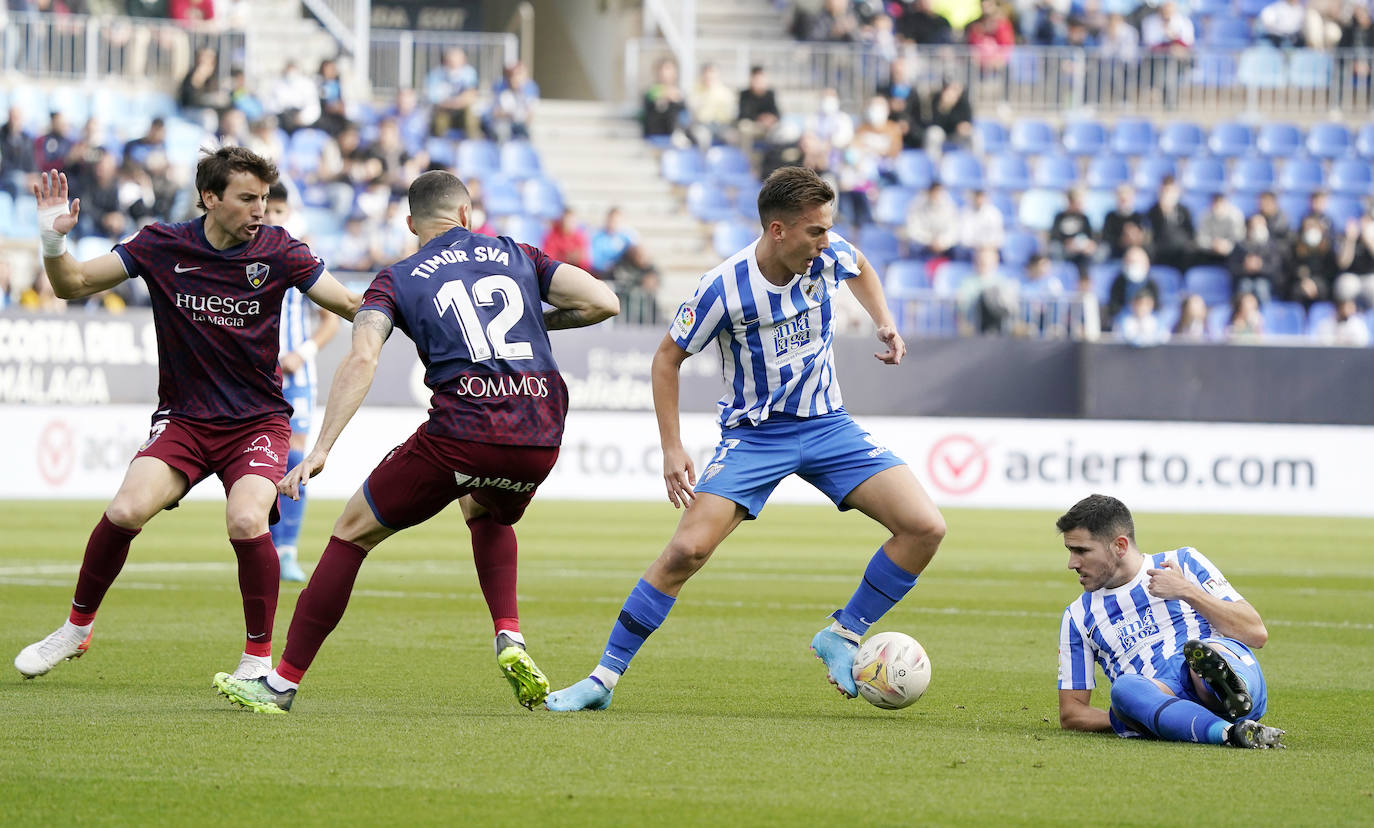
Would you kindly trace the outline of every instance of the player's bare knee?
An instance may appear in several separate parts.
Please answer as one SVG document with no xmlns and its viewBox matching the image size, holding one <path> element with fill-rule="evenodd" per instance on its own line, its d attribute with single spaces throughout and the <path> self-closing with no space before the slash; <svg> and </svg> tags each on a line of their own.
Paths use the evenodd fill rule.
<svg viewBox="0 0 1374 828">
<path fill-rule="evenodd" d="M 671 570 L 690 574 L 699 570 L 707 561 L 713 552 L 713 548 L 707 544 L 690 538 L 682 538 L 674 537 L 665 548 L 662 557 L 664 564 Z"/>
<path fill-rule="evenodd" d="M 121 528 L 130 529 L 140 529 L 152 516 L 147 508 L 130 498 L 116 497 L 107 507 L 105 514 L 108 520 Z"/>
<path fill-rule="evenodd" d="M 230 508 L 226 514 L 226 524 L 229 537 L 237 539 L 244 539 L 258 537 L 268 531 L 267 517 L 256 509 L 244 508 Z"/>
</svg>

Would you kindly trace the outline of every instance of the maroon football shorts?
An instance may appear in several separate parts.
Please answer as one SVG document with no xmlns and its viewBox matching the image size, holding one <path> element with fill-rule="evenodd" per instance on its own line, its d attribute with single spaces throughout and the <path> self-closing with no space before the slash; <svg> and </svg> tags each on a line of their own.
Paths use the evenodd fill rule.
<svg viewBox="0 0 1374 828">
<path fill-rule="evenodd" d="M 149 437 L 134 456 L 157 458 L 186 476 L 189 489 L 214 472 L 219 477 L 227 494 L 239 479 L 248 475 L 260 475 L 275 484 L 285 476 L 291 431 L 288 419 L 282 416 L 273 416 L 241 423 L 213 424 L 169 418 L 154 421 Z M 275 499 L 268 522 L 275 523 L 279 517 Z"/>
<path fill-rule="evenodd" d="M 520 519 L 537 489 L 553 468 L 559 453 L 559 447 L 503 445 L 457 440 L 429 435 L 423 424 L 407 441 L 390 452 L 364 482 L 363 493 L 376 518 L 383 526 L 398 531 L 424 522 L 464 495 L 471 494 L 475 502 L 487 509 L 498 523 L 511 526 Z"/>
</svg>

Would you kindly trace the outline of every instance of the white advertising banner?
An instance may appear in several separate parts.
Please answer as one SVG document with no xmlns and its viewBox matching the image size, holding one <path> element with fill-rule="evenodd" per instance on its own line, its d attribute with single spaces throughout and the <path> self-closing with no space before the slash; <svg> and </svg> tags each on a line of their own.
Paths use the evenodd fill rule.
<svg viewBox="0 0 1374 828">
<path fill-rule="evenodd" d="M 906 461 L 939 504 L 953 506 L 1063 509 L 1092 491 L 1116 495 L 1138 511 L 1374 516 L 1367 471 L 1374 462 L 1374 427 L 1043 420 L 865 417 L 859 423 Z M 130 458 L 149 434 L 149 406 L 0 406 L 0 426 L 10 445 L 0 469 L 0 498 L 110 498 L 117 488 Z M 665 499 L 656 424 L 652 413 L 575 411 L 570 416 L 559 463 L 540 491 L 541 497 L 563 499 L 658 500 Z M 363 408 L 332 453 L 325 473 L 312 482 L 312 495 L 340 499 L 351 494 L 385 453 L 405 439 L 426 416 L 420 409 Z M 720 436 L 712 415 L 692 414 L 683 416 L 683 440 L 703 470 Z M 773 502 L 827 502 L 805 483 L 793 477 L 778 487 Z M 221 486 L 213 478 L 194 489 L 191 498 L 222 498 Z"/>
</svg>

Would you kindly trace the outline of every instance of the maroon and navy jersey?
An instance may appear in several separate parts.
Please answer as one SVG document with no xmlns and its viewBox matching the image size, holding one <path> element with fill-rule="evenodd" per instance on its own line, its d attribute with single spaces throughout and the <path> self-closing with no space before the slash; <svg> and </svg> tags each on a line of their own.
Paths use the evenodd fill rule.
<svg viewBox="0 0 1374 828">
<path fill-rule="evenodd" d="M 362 310 L 377 310 L 413 340 L 426 371 L 425 383 L 433 391 L 427 433 L 463 440 L 506 445 L 559 446 L 568 405 L 568 392 L 551 350 L 542 310 L 554 272 L 560 264 L 538 249 L 503 237 L 491 237 L 456 228 L 432 240 L 412 256 L 378 273 L 365 295 Z"/>
<path fill-rule="evenodd" d="M 199 421 L 233 421 L 278 414 L 290 416 L 291 408 L 284 398 L 279 363 L 279 329 L 283 297 L 289 288 L 310 289 L 325 268 L 306 245 L 278 227 L 262 225 L 251 241 L 222 250 L 215 249 L 204 236 L 204 218 L 176 224 L 151 224 L 115 248 L 130 277 L 144 277 L 151 297 L 159 354 L 159 414 Z"/>
</svg>

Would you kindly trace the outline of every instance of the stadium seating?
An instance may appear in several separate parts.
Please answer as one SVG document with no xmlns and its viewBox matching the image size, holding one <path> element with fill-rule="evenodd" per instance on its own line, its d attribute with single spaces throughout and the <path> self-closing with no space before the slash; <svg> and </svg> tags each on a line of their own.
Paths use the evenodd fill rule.
<svg viewBox="0 0 1374 828">
<path fill-rule="evenodd" d="M 528 178 L 520 186 L 523 211 L 527 216 L 551 220 L 560 216 L 564 210 L 565 203 L 561 189 L 554 180 L 542 176 Z"/>
<path fill-rule="evenodd" d="M 493 142 L 483 139 L 467 139 L 457 145 L 455 164 L 458 175 L 464 178 L 475 176 L 484 179 L 489 175 L 500 170 L 500 158 L 498 148 Z"/>
<path fill-rule="evenodd" d="M 707 173 L 705 161 L 701 153 L 694 149 L 673 149 L 665 150 L 660 159 L 660 170 L 663 178 L 673 184 L 685 187 L 704 178 Z"/>
<path fill-rule="evenodd" d="M 1152 265 L 1149 271 L 1149 278 L 1153 280 L 1159 289 L 1161 304 L 1171 303 L 1178 299 L 1182 289 L 1183 279 L 1182 275 L 1176 268 L 1165 265 Z"/>
<path fill-rule="evenodd" d="M 1062 138 L 1063 148 L 1070 154 L 1076 156 L 1096 156 L 1106 147 L 1109 137 L 1107 130 L 1102 124 L 1092 121 L 1072 121 L 1065 125 Z"/>
<path fill-rule="evenodd" d="M 892 261 L 886 268 L 885 289 L 889 295 L 899 297 L 909 295 L 914 291 L 930 289 L 929 263 L 923 259 L 900 259 Z"/>
<path fill-rule="evenodd" d="M 1184 191 L 1191 194 L 1205 194 L 1210 195 L 1224 191 L 1226 184 L 1226 173 L 1224 163 L 1218 159 L 1201 157 L 1189 160 L 1183 169 L 1180 183 Z"/>
<path fill-rule="evenodd" d="M 982 189 L 984 185 L 983 165 L 972 153 L 960 151 L 946 153 L 941 159 L 939 172 L 941 181 L 948 189 Z"/>
<path fill-rule="evenodd" d="M 1368 122 L 1361 125 L 1358 130 L 1355 140 L 1355 149 L 1360 157 L 1366 159 L 1374 159 L 1374 122 Z"/>
<path fill-rule="evenodd" d="M 1248 125 L 1232 122 L 1224 122 L 1213 127 L 1207 143 L 1208 148 L 1214 156 L 1228 158 L 1240 156 L 1249 152 L 1254 144 L 1254 129 Z"/>
<path fill-rule="evenodd" d="M 902 242 L 895 233 L 884 227 L 870 224 L 858 229 L 858 244 L 864 255 L 880 272 L 889 263 L 901 257 Z"/>
<path fill-rule="evenodd" d="M 1249 193 L 1255 193 L 1271 190 L 1275 182 L 1275 173 L 1273 163 L 1266 157 L 1244 157 L 1236 160 L 1231 170 L 1228 182 L 1231 190 Z"/>
<path fill-rule="evenodd" d="M 1004 190 L 1024 190 L 1030 187 L 1031 178 L 1029 166 L 1025 158 L 1019 155 L 1006 154 L 989 157 L 986 174 L 987 185 L 992 188 Z"/>
<path fill-rule="evenodd" d="M 743 222 L 733 221 L 720 221 L 714 225 L 712 233 L 712 244 L 715 254 L 722 259 L 729 257 L 749 244 L 759 235 L 756 228 Z"/>
<path fill-rule="evenodd" d="M 1001 250 L 1002 262 L 1008 266 L 1023 267 L 1039 250 L 1040 244 L 1036 235 L 1032 233 L 1023 231 L 1012 231 L 1006 234 Z"/>
<path fill-rule="evenodd" d="M 1137 163 L 1135 173 L 1132 178 L 1134 186 L 1143 193 L 1152 193 L 1158 190 L 1164 176 L 1177 176 L 1177 166 L 1174 159 L 1161 156 L 1141 158 Z"/>
<path fill-rule="evenodd" d="M 873 207 L 873 217 L 876 222 L 890 226 L 899 226 L 904 224 L 909 206 L 916 193 L 915 189 L 899 186 L 888 186 L 879 191 L 876 202 Z"/>
<path fill-rule="evenodd" d="M 507 142 L 501 145 L 499 151 L 501 172 L 515 180 L 523 180 L 541 175 L 541 164 L 537 153 L 528 141 L 517 140 Z"/>
<path fill-rule="evenodd" d="M 1067 206 L 1067 198 L 1063 190 L 1034 189 L 1024 192 L 1019 205 L 1017 217 L 1020 224 L 1028 229 L 1043 231 L 1048 231 L 1053 222 L 1053 218 Z"/>
<path fill-rule="evenodd" d="M 688 186 L 686 194 L 686 205 L 690 213 L 702 222 L 728 221 L 735 216 L 735 206 L 722 189 L 708 182 L 698 181 Z"/>
<path fill-rule="evenodd" d="M 1175 157 L 1190 157 L 1199 153 L 1206 141 L 1206 136 L 1201 126 L 1192 122 L 1180 122 L 1168 123 L 1159 134 L 1159 151 L 1167 155 Z"/>
<path fill-rule="evenodd" d="M 936 267 L 932 281 L 932 287 L 938 295 L 947 296 L 952 296 L 956 294 L 959 286 L 964 280 L 974 276 L 974 269 L 970 263 L 952 260 L 943 262 Z"/>
<path fill-rule="evenodd" d="M 901 186 L 918 189 L 927 189 L 935 178 L 935 171 L 929 156 L 921 150 L 904 150 L 899 154 L 895 166 L 895 174 Z"/>
<path fill-rule="evenodd" d="M 998 121 L 975 119 L 973 123 L 976 144 L 979 151 L 986 156 L 993 156 L 1004 152 L 1008 143 L 1008 133 L 1006 127 Z"/>
<path fill-rule="evenodd" d="M 1111 132 L 1110 148 L 1119 155 L 1134 156 L 1146 155 L 1153 151 L 1156 143 L 1155 130 L 1151 122 L 1141 119 L 1124 118 L 1117 121 Z"/>
<path fill-rule="evenodd" d="M 1219 304 L 1228 304 L 1232 294 L 1232 277 L 1229 271 L 1222 267 L 1202 265 L 1189 268 L 1184 275 L 1183 288 L 1185 292 L 1199 294 L 1209 307 Z"/>
<path fill-rule="evenodd" d="M 1285 85 L 1288 81 L 1287 67 L 1283 53 L 1277 49 L 1267 46 L 1255 46 L 1245 49 L 1239 56 L 1237 70 L 1237 81 L 1242 85 L 1256 89 L 1277 88 Z"/>
<path fill-rule="evenodd" d="M 1299 157 L 1290 159 L 1280 168 L 1277 185 L 1283 192 L 1309 194 L 1325 186 L 1325 175 L 1320 161 L 1316 159 Z"/>
<path fill-rule="evenodd" d="M 1261 308 L 1266 333 L 1272 335 L 1283 335 L 1296 336 L 1304 333 L 1306 318 L 1306 311 L 1301 303 L 1277 301 L 1270 301 Z"/>
<path fill-rule="evenodd" d="M 1303 138 L 1301 130 L 1295 124 L 1279 122 L 1270 122 L 1260 126 L 1256 139 L 1256 147 L 1260 153 L 1266 156 L 1284 158 L 1293 157 L 1301 151 L 1303 144 Z"/>
<path fill-rule="evenodd" d="M 1058 143 L 1053 127 L 1046 122 L 1034 119 L 1020 119 L 1013 123 L 1010 133 L 1010 143 L 1013 150 L 1024 155 L 1039 155 L 1057 150 Z"/>
<path fill-rule="evenodd" d="M 1129 166 L 1124 159 L 1115 155 L 1098 155 L 1090 159 L 1085 178 L 1085 183 L 1088 187 L 1096 189 L 1112 189 L 1130 180 L 1130 171 Z"/>
<path fill-rule="evenodd" d="M 1349 132 L 1343 124 L 1335 123 L 1319 123 L 1313 125 L 1308 133 L 1306 145 L 1309 153 L 1314 156 L 1320 158 L 1334 159 L 1345 155 L 1349 152 L 1353 143 Z"/>
<path fill-rule="evenodd" d="M 1037 187 L 1068 190 L 1077 184 L 1077 165 L 1074 159 L 1067 156 L 1050 154 L 1041 157 L 1036 164 L 1032 183 Z"/>
<path fill-rule="evenodd" d="M 1335 193 L 1357 196 L 1369 195 L 1374 187 L 1374 177 L 1372 177 L 1369 162 L 1362 159 L 1339 159 L 1332 162 L 1329 180 L 1329 188 Z"/>
</svg>

